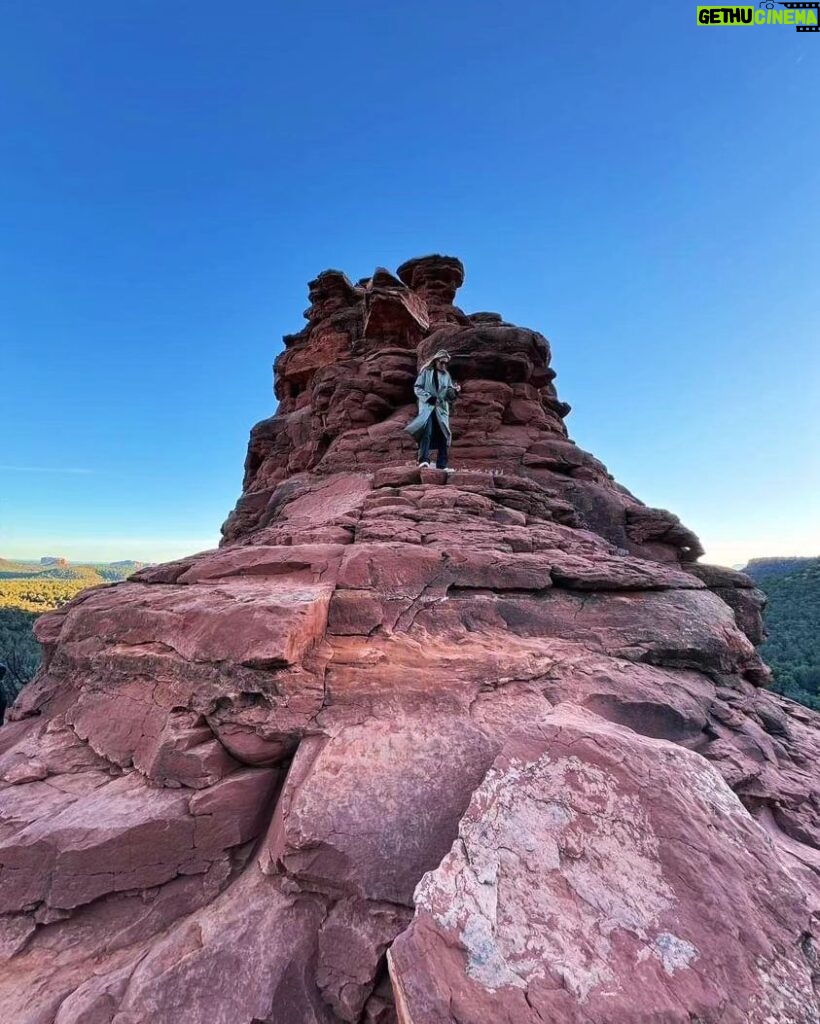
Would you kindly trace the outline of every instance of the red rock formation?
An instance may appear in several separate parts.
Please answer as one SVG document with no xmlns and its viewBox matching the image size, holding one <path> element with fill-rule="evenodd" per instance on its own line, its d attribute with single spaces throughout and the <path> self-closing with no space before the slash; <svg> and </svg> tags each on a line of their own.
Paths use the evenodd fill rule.
<svg viewBox="0 0 820 1024">
<path fill-rule="evenodd" d="M 816 951 L 820 826 L 818 715 L 764 690 L 769 674 L 758 658 L 761 598 L 747 576 L 698 563 L 699 541 L 672 514 L 642 505 L 567 436 L 545 337 L 488 313 L 466 315 L 452 303 L 464 273 L 459 261 L 436 255 L 353 284 L 336 270 L 311 281 L 307 327 L 288 339 L 276 365 L 277 415 L 252 429 L 242 497 L 226 523 L 221 548 L 136 572 L 128 582 L 93 588 L 37 622 L 45 663 L 0 733 L 0 1019 L 9 1024 L 336 1024 L 531 1024 L 818 1024 Z M 412 385 L 418 364 L 443 345 L 463 389 L 453 413 L 455 476 L 415 468 L 413 443 L 402 429 L 414 413 Z"/>
</svg>

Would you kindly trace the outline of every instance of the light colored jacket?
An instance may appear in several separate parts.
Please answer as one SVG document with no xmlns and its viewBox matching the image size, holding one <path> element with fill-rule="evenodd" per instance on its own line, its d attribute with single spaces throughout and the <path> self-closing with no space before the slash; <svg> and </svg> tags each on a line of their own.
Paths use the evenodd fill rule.
<svg viewBox="0 0 820 1024">
<path fill-rule="evenodd" d="M 458 393 L 454 388 L 452 379 L 447 371 L 438 371 L 439 385 L 436 391 L 434 384 L 434 370 L 432 364 L 427 364 L 420 372 L 415 382 L 414 391 L 418 400 L 418 414 L 404 429 L 419 442 L 431 415 L 435 412 L 448 446 L 452 443 L 452 437 L 449 420 L 450 412 L 450 403 L 456 398 Z M 435 404 L 429 403 L 431 398 L 435 398 Z"/>
</svg>

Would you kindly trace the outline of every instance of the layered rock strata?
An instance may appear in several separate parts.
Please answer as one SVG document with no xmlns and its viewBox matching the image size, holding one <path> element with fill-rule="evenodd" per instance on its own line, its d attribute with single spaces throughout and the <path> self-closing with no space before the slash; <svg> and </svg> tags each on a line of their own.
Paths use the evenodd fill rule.
<svg viewBox="0 0 820 1024">
<path fill-rule="evenodd" d="M 0 732 L 0 1017 L 10 1024 L 337 1024 L 544 1024 L 817 1024 L 820 804 L 818 715 L 766 691 L 768 672 L 754 650 L 761 633 L 759 591 L 740 573 L 701 564 L 698 539 L 669 512 L 646 507 L 568 437 L 545 337 L 488 313 L 466 314 L 452 303 L 465 274 L 458 260 L 434 255 L 354 283 L 331 270 L 311 282 L 306 328 L 287 339 L 275 367 L 277 414 L 251 431 L 242 496 L 224 526 L 221 548 L 136 572 L 128 582 L 93 588 L 38 622 L 44 665 Z M 416 469 L 413 444 L 402 428 L 414 413 L 412 386 L 418 365 L 442 346 L 463 389 L 453 413 L 455 475 Z"/>
</svg>

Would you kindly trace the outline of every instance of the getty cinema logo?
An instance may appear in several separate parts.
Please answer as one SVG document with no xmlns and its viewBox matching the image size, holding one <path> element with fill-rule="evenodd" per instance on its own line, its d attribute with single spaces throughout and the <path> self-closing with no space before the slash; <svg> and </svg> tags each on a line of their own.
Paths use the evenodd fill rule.
<svg viewBox="0 0 820 1024">
<path fill-rule="evenodd" d="M 809 2 L 773 2 L 773 0 L 762 0 L 757 7 L 749 6 L 697 6 L 697 21 L 699 25 L 738 25 L 749 26 L 772 25 L 795 25 L 797 32 L 818 32 L 820 28 L 820 0 Z"/>
</svg>

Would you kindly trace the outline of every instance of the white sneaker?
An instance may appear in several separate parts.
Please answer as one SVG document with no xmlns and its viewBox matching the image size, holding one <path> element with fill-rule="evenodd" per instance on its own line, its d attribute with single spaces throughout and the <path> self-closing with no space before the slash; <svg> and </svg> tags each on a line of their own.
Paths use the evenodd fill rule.
<svg viewBox="0 0 820 1024">
<path fill-rule="evenodd" d="M 444 467 L 444 472 L 448 474 L 451 474 L 457 471 L 453 468 L 447 467 L 445 469 Z"/>
<path fill-rule="evenodd" d="M 425 461 L 426 462 L 421 462 L 419 463 L 417 468 L 430 468 L 430 463 Z"/>
</svg>

